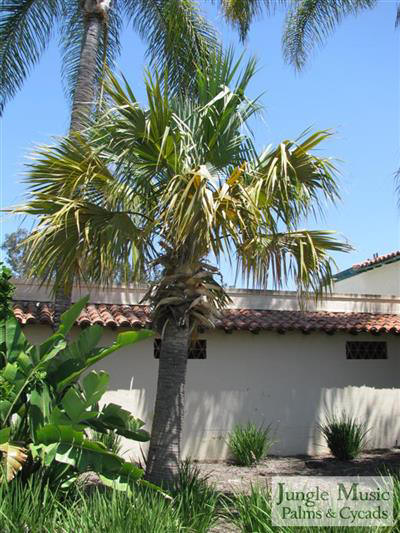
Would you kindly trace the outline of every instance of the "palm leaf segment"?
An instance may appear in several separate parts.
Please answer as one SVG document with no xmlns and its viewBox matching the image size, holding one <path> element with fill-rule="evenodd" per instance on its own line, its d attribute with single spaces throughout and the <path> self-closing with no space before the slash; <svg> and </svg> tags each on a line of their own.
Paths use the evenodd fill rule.
<svg viewBox="0 0 400 533">
<path fill-rule="evenodd" d="M 113 105 L 106 117 L 90 131 L 90 138 L 85 140 L 78 136 L 61 140 L 59 144 L 39 150 L 26 178 L 33 199 L 15 211 L 39 216 L 39 223 L 31 238 L 30 264 L 36 266 L 36 274 L 50 281 L 56 270 L 56 284 L 68 284 L 75 274 L 103 283 L 110 280 L 113 269 L 127 266 L 140 270 L 142 265 L 157 261 L 163 266 L 163 279 L 150 293 L 156 316 L 164 323 L 167 316 L 205 325 L 212 321 L 216 310 L 227 302 L 225 293 L 213 277 L 214 271 L 208 264 L 207 258 L 212 256 L 217 263 L 224 257 L 233 263 L 248 282 L 265 288 L 269 282 L 279 286 L 292 277 L 301 290 L 310 289 L 319 290 L 332 274 L 331 252 L 349 250 L 348 246 L 336 240 L 332 232 L 298 229 L 306 216 L 319 214 L 324 201 L 338 199 L 334 166 L 331 160 L 313 155 L 313 149 L 332 134 L 328 131 L 306 132 L 296 141 L 286 141 L 258 155 L 246 126 L 250 118 L 260 111 L 259 103 L 244 96 L 256 65 L 251 61 L 239 74 L 240 62 L 234 63 L 231 56 L 214 58 L 210 71 L 198 71 L 196 80 L 198 98 L 192 101 L 182 98 L 169 99 L 159 80 L 147 79 L 148 108 L 140 106 L 129 86 L 122 87 L 112 75 L 105 90 Z M 60 256 L 62 261 L 61 269 L 54 269 Z"/>
<path fill-rule="evenodd" d="M 62 2 L 58 0 L 6 0 L 1 3 L 0 12 L 0 114 L 8 99 L 13 97 L 17 91 L 22 85 L 33 66 L 35 66 L 49 42 L 54 25 L 61 15 Z"/>
<path fill-rule="evenodd" d="M 377 4 L 377 0 L 296 0 L 287 15 L 283 37 L 283 51 L 286 60 L 300 70 L 305 64 L 311 52 L 315 46 L 320 46 L 324 44 L 327 38 L 347 15 L 356 15 L 363 10 L 374 8 Z"/>
<path fill-rule="evenodd" d="M 101 36 L 97 52 L 97 82 L 102 78 L 105 62 L 111 69 L 120 52 L 120 36 L 124 19 L 128 20 L 148 45 L 147 54 L 152 65 L 161 69 L 168 67 L 171 90 L 189 89 L 197 66 L 207 62 L 209 55 L 219 47 L 215 30 L 209 25 L 199 11 L 197 3 L 190 0 L 113 0 L 109 3 L 102 0 L 107 7 L 102 18 L 104 29 Z M 54 33 L 58 30 L 62 59 L 62 77 L 66 94 L 72 97 L 76 86 L 85 25 L 85 4 L 101 0 L 5 0 L 0 3 L 0 114 L 7 103 L 23 85 L 32 68 L 38 63 L 43 53 L 49 44 Z"/>
<path fill-rule="evenodd" d="M 252 22 L 259 17 L 265 12 L 272 15 L 280 4 L 286 4 L 288 0 L 220 0 L 222 10 L 225 17 L 232 25 L 238 29 L 241 39 L 244 40 L 247 36 Z"/>
</svg>

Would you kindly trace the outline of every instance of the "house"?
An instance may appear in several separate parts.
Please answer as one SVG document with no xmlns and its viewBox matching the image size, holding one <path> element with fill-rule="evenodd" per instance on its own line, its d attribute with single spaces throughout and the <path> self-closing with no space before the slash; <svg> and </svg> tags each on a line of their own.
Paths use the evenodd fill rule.
<svg viewBox="0 0 400 533">
<path fill-rule="evenodd" d="M 316 426 L 325 412 L 346 410 L 366 423 L 370 429 L 368 447 L 396 447 L 400 441 L 400 360 L 400 297 L 365 293 L 372 291 L 356 290 L 346 294 L 335 292 L 319 302 L 309 301 L 305 309 L 300 309 L 296 292 L 231 289 L 230 293 L 233 303 L 222 315 L 215 330 L 206 331 L 199 336 L 201 340 L 188 363 L 183 453 L 195 459 L 223 459 L 227 454 L 226 438 L 235 423 L 252 421 L 258 424 L 271 425 L 276 437 L 273 454 L 304 454 L 325 452 Z M 116 402 L 146 421 L 148 429 L 151 425 L 157 376 L 157 340 L 150 339 L 120 351 L 99 363 L 98 367 L 110 372 L 110 389 L 105 400 Z M 139 304 L 145 290 L 139 287 L 114 287 L 104 290 L 93 287 L 82 287 L 73 292 L 73 301 L 90 292 L 91 303 L 80 316 L 75 329 L 97 323 L 104 326 L 103 344 L 111 343 L 118 332 L 130 328 L 148 327 L 150 323 L 148 307 Z M 39 343 L 50 334 L 52 321 L 52 299 L 47 289 L 31 282 L 17 281 L 14 312 L 30 341 Z M 140 456 L 140 450 L 135 443 L 125 442 L 127 457 Z M 373 272 L 363 270 L 359 277 Z M 381 272 L 392 265 L 382 266 Z"/>
<path fill-rule="evenodd" d="M 334 291 L 341 293 L 373 294 L 390 295 L 400 295 L 400 250 L 380 256 L 375 253 L 372 258 L 351 267 L 335 275 Z"/>
</svg>

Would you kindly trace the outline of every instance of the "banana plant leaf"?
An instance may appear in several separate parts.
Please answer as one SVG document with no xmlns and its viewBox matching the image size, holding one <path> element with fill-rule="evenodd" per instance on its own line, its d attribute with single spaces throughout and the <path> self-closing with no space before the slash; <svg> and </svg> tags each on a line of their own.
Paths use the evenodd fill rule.
<svg viewBox="0 0 400 533">
<path fill-rule="evenodd" d="M 103 359 L 112 353 L 126 346 L 134 344 L 140 341 L 153 336 L 155 334 L 150 330 L 145 330 L 125 332 L 119 334 L 115 342 L 110 347 L 100 347 L 87 352 L 82 345 L 93 345 L 98 336 L 99 332 L 96 327 L 92 334 L 91 329 L 83 333 L 83 338 L 78 340 L 63 351 L 61 364 L 53 367 L 48 377 L 51 382 L 57 387 L 58 392 L 60 392 L 71 383 L 77 380 L 89 367 Z"/>
<path fill-rule="evenodd" d="M 81 312 L 88 303 L 89 299 L 89 295 L 87 295 L 74 304 L 60 316 L 60 325 L 56 333 L 56 335 L 60 334 L 66 336 L 70 331 L 75 323 Z"/>
<path fill-rule="evenodd" d="M 28 342 L 12 312 L 5 313 L 0 323 L 0 350 L 2 354 L 0 361 L 1 392 L 0 405 L 0 461 L 4 479 L 12 480 L 25 463 L 30 452 L 34 460 L 40 460 L 45 467 L 58 462 L 62 476 L 65 468 L 70 471 L 71 476 L 90 470 L 96 471 L 107 484 L 125 488 L 131 482 L 142 478 L 143 471 L 109 451 L 103 443 L 87 439 L 86 431 L 90 428 L 104 432 L 115 431 L 119 434 L 142 442 L 150 439 L 148 433 L 142 429 L 143 422 L 115 404 L 110 404 L 100 409 L 99 403 L 109 385 L 109 375 L 105 372 L 90 371 L 79 383 L 80 376 L 92 365 L 117 350 L 151 336 L 153 332 L 145 330 L 120 333 L 115 342 L 109 347 L 96 347 L 102 335 L 102 327 L 95 326 L 81 332 L 77 340 L 67 345 L 66 337 L 88 300 L 85 296 L 61 316 L 61 324 L 57 332 L 40 345 L 33 345 Z M 12 414 L 18 414 L 25 420 L 23 439 L 27 449 L 11 441 L 9 427 Z"/>
<path fill-rule="evenodd" d="M 125 462 L 119 471 L 106 474 L 108 475 L 100 474 L 99 476 L 101 481 L 104 485 L 120 491 L 131 493 L 132 480 L 141 485 L 161 493 L 165 496 L 169 498 L 162 490 L 161 488 L 153 484 L 149 483 L 142 479 L 137 477 L 136 473 L 138 469 L 134 464 Z"/>
<path fill-rule="evenodd" d="M 83 431 L 77 431 L 68 426 L 47 425 L 37 431 L 37 437 L 38 443 L 46 446 L 54 444 L 58 445 L 56 451 L 52 450 L 55 459 L 59 462 L 71 465 L 79 472 L 85 472 L 91 470 L 95 471 L 108 479 L 117 479 L 121 476 L 131 482 L 141 478 L 144 474 L 143 470 L 130 463 L 126 463 L 123 459 L 108 451 L 102 443 L 91 441 L 85 438 Z"/>
<path fill-rule="evenodd" d="M 87 424 L 99 431 L 111 430 L 115 430 L 118 434 L 127 438 L 141 442 L 147 442 L 150 438 L 149 433 L 141 428 L 144 426 L 144 422 L 137 418 L 133 417 L 129 411 L 125 410 L 116 404 L 111 403 L 104 406 L 98 417 L 93 419 L 87 420 Z"/>
</svg>

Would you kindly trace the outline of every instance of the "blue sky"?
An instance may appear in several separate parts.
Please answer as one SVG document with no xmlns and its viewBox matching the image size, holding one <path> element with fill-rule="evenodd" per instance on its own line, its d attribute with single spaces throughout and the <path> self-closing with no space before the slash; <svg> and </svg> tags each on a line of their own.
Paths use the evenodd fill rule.
<svg viewBox="0 0 400 533">
<path fill-rule="evenodd" d="M 280 41 L 284 13 L 256 21 L 244 48 L 259 59 L 259 71 L 251 87 L 252 96 L 264 93 L 265 116 L 255 129 L 257 144 L 261 147 L 289 138 L 295 138 L 306 128 L 320 129 L 331 128 L 336 131 L 335 137 L 326 142 L 322 153 L 339 160 L 342 202 L 336 207 L 328 207 L 325 219 L 317 224 L 311 221 L 307 226 L 337 230 L 356 248 L 350 255 L 336 255 L 339 271 L 376 253 L 382 254 L 399 248 L 399 212 L 394 185 L 394 172 L 399 167 L 400 107 L 400 77 L 399 30 L 393 30 L 397 1 L 379 1 L 377 7 L 355 18 L 347 18 L 331 37 L 324 48 L 317 50 L 305 70 L 300 75 L 283 62 Z M 22 202 L 24 191 L 22 176 L 29 153 L 34 145 L 49 142 L 51 136 L 66 133 L 69 125 L 69 108 L 61 87 L 59 54 L 55 39 L 23 88 L 7 107 L 1 125 L 1 203 L 3 208 Z M 145 102 L 142 82 L 145 65 L 145 48 L 135 33 L 126 28 L 122 39 L 123 53 L 118 63 L 141 99 Z M 242 48 L 232 29 L 224 23 L 221 16 L 208 0 L 203 0 L 203 9 L 219 30 L 225 45 L 234 44 L 239 52 Z M 2 218 L 0 239 L 20 225 L 22 220 L 8 216 Z M 232 285 L 233 275 L 224 267 L 225 282 Z"/>
</svg>

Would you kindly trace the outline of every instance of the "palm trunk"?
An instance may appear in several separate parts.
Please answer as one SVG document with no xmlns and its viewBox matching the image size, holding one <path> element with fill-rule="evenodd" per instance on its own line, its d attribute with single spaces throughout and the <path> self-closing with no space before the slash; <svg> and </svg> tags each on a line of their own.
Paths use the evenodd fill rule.
<svg viewBox="0 0 400 533">
<path fill-rule="evenodd" d="M 81 51 L 77 82 L 74 95 L 71 118 L 70 131 L 82 131 L 85 127 L 93 107 L 95 94 L 97 62 L 97 56 L 100 37 L 103 26 L 103 16 L 95 11 L 84 13 L 85 19 L 85 34 Z"/>
<path fill-rule="evenodd" d="M 161 347 L 156 400 L 147 465 L 146 476 L 149 481 L 156 484 L 162 484 L 166 487 L 170 487 L 176 476 L 181 455 L 181 437 L 184 415 L 184 394 L 186 375 L 188 349 L 189 345 L 189 332 L 187 328 L 181 328 L 174 324 L 169 322 L 164 331 Z"/>
<path fill-rule="evenodd" d="M 53 323 L 52 327 L 55 332 L 60 324 L 60 320 L 61 314 L 69 308 L 71 304 L 72 298 L 72 290 L 66 290 L 61 286 L 56 290 L 54 298 L 54 308 Z"/>
<path fill-rule="evenodd" d="M 72 109 L 70 127 L 70 133 L 83 131 L 86 126 L 93 108 L 96 89 L 97 56 L 100 37 L 107 11 L 101 11 L 102 5 L 94 0 L 86 0 L 83 11 L 83 15 L 85 18 L 85 34 L 82 45 L 76 88 L 75 87 Z M 54 308 L 53 327 L 55 331 L 59 326 L 60 320 L 60 316 L 71 304 L 72 289 L 66 292 L 62 286 L 56 290 Z"/>
</svg>

